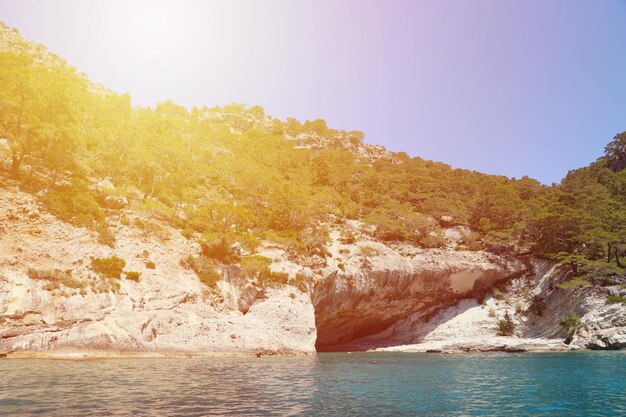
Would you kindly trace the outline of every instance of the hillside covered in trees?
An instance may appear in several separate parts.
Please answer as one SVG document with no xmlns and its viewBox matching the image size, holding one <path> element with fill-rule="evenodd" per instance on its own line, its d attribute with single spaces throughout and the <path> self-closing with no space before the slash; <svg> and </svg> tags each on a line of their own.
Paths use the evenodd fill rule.
<svg viewBox="0 0 626 417">
<path fill-rule="evenodd" d="M 626 132 L 620 133 L 606 146 L 604 156 L 589 166 L 572 171 L 557 185 L 547 186 L 527 177 L 513 179 L 465 170 L 368 145 L 362 132 L 331 129 L 322 121 L 280 120 L 265 114 L 263 107 L 234 104 L 221 107 L 188 109 L 169 101 L 150 107 L 133 107 L 129 95 L 116 93 L 94 83 L 44 47 L 22 40 L 17 31 L 1 24 L 0 39 L 0 184 L 17 180 L 23 189 L 36 194 L 47 210 L 65 222 L 97 230 L 102 241 L 114 247 L 114 237 L 108 232 L 107 215 L 129 206 L 170 223 L 201 244 L 204 256 L 213 263 L 226 264 L 239 261 L 243 254 L 253 254 L 262 239 L 283 246 L 293 257 L 324 257 L 329 224 L 340 224 L 348 219 L 361 221 L 363 232 L 385 242 L 407 242 L 427 248 L 446 246 L 442 228 L 462 225 L 466 231 L 457 248 L 512 254 L 524 253 L 571 262 L 574 273 L 600 279 L 624 272 L 626 249 Z M 348 233 L 343 239 L 355 239 Z"/>
</svg>

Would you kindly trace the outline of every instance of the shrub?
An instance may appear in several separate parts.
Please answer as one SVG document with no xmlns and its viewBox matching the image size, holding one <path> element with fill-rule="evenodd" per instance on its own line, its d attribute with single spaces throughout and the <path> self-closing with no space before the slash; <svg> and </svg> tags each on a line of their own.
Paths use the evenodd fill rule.
<svg viewBox="0 0 626 417">
<path fill-rule="evenodd" d="M 307 284 L 307 277 L 304 273 L 300 272 L 298 272 L 295 276 L 291 283 L 291 284 L 295 286 L 302 292 L 307 292 L 308 289 Z"/>
<path fill-rule="evenodd" d="M 312 256 L 316 255 L 324 258 L 330 255 L 326 247 L 326 244 L 329 238 L 327 229 L 320 227 L 308 227 L 297 232 L 297 238 L 294 246 L 291 248 L 296 250 L 297 253 Z"/>
<path fill-rule="evenodd" d="M 574 288 L 579 286 L 583 286 L 590 285 L 589 281 L 582 277 L 575 277 L 569 281 L 564 282 L 560 284 L 559 285 L 560 288 L 565 289 L 569 289 Z"/>
<path fill-rule="evenodd" d="M 217 282 L 221 279 L 221 275 L 217 270 L 213 268 L 207 267 L 196 272 L 201 283 L 209 287 L 214 288 L 217 286 Z"/>
<path fill-rule="evenodd" d="M 372 226 L 367 230 L 371 230 L 373 236 L 384 241 L 409 241 L 417 244 L 431 232 L 437 232 L 438 227 L 434 221 L 427 216 L 423 214 L 415 212 L 413 207 L 409 204 L 389 201 L 389 204 L 380 207 L 372 211 L 363 221 Z"/>
<path fill-rule="evenodd" d="M 338 267 L 340 270 L 345 271 L 345 266 L 344 264 L 340 262 L 339 264 L 338 262 Z"/>
<path fill-rule="evenodd" d="M 115 256 L 107 258 L 94 258 L 91 263 L 92 269 L 103 277 L 108 278 L 120 278 L 122 271 L 126 264 L 124 260 Z"/>
<path fill-rule="evenodd" d="M 342 230 L 340 236 L 339 241 L 345 244 L 354 244 L 357 240 L 355 235 L 353 231 L 351 230 Z"/>
<path fill-rule="evenodd" d="M 85 288 L 85 282 L 72 277 L 71 270 L 62 271 L 57 269 L 51 270 L 52 269 L 38 270 L 31 268 L 27 270 L 27 274 L 31 279 L 49 281 L 43 288 L 49 291 L 59 288 L 62 285 L 68 288 Z"/>
<path fill-rule="evenodd" d="M 378 253 L 378 251 L 374 248 L 370 246 L 360 246 L 359 248 L 361 255 L 367 258 L 370 257 L 376 256 Z"/>
<path fill-rule="evenodd" d="M 98 233 L 98 242 L 102 244 L 106 245 L 112 248 L 115 246 L 115 237 L 108 226 L 106 222 L 101 222 L 96 229 Z"/>
<path fill-rule="evenodd" d="M 225 238 L 221 238 L 220 240 L 216 241 L 209 241 L 201 242 L 201 252 L 205 257 L 214 259 L 224 263 L 228 263 L 237 262 L 239 259 L 239 255 L 232 247 L 231 243 Z"/>
<path fill-rule="evenodd" d="M 272 287 L 288 284 L 289 274 L 285 272 L 278 272 L 272 271 L 268 268 L 267 272 L 259 275 L 259 281 L 264 284 L 268 284 L 271 288 Z"/>
<path fill-rule="evenodd" d="M 596 260 L 592 261 L 584 260 L 579 260 L 579 275 L 587 276 L 587 280 L 595 284 L 605 285 L 610 284 L 610 281 L 615 277 L 623 274 L 623 269 L 613 264 L 607 264 L 604 255 L 601 260 Z"/>
<path fill-rule="evenodd" d="M 524 305 L 521 301 L 517 301 L 515 305 L 515 313 L 518 314 L 523 314 L 524 312 Z"/>
<path fill-rule="evenodd" d="M 626 304 L 626 297 L 619 295 L 610 295 L 612 296 L 608 296 L 606 300 L 606 304 L 613 304 L 622 303 Z"/>
<path fill-rule="evenodd" d="M 488 316 L 492 318 L 495 318 L 496 316 L 496 310 L 492 307 L 490 308 L 489 308 L 488 312 Z"/>
<path fill-rule="evenodd" d="M 579 316 L 574 315 L 570 315 L 560 320 L 559 324 L 564 327 L 568 329 L 574 329 L 581 325 L 581 320 Z"/>
<path fill-rule="evenodd" d="M 507 310 L 504 317 L 498 321 L 498 329 L 497 334 L 501 336 L 511 336 L 514 334 L 516 326 Z"/>
<path fill-rule="evenodd" d="M 253 255 L 242 258 L 240 262 L 241 269 L 246 276 L 255 278 L 261 276 L 269 276 L 270 272 L 269 270 L 269 266 L 271 263 L 271 259 L 261 256 L 257 255 Z"/>
<path fill-rule="evenodd" d="M 323 258 L 329 256 L 326 246 L 328 239 L 328 230 L 322 227 L 306 227 L 305 229 L 299 230 L 282 230 L 278 232 L 274 231 L 269 231 L 264 234 L 266 239 L 282 246 L 291 254 L 299 256 L 302 255 L 310 256 L 317 255 Z"/>
<path fill-rule="evenodd" d="M 285 272 L 279 272 L 271 271 L 270 267 L 271 261 L 269 258 L 257 255 L 253 255 L 242 258 L 240 265 L 245 276 L 251 278 L 257 278 L 260 283 L 267 284 L 271 286 L 288 284 L 289 274 Z"/>
<path fill-rule="evenodd" d="M 129 271 L 125 273 L 125 275 L 126 279 L 137 282 L 139 281 L 141 274 L 140 272 L 133 271 Z"/>
<path fill-rule="evenodd" d="M 42 197 L 42 201 L 49 212 L 59 219 L 76 226 L 89 228 L 98 232 L 100 243 L 113 247 L 115 243 L 115 239 L 108 227 L 104 213 L 89 189 L 86 182 L 81 180 L 74 180 L 72 185 L 57 186 Z"/>
<path fill-rule="evenodd" d="M 70 185 L 58 186 L 43 196 L 42 201 L 48 210 L 56 217 L 65 222 L 81 227 L 93 228 L 105 221 L 104 213 L 102 209 L 98 204 L 88 188 L 86 182 L 82 181 L 75 181 Z"/>
<path fill-rule="evenodd" d="M 211 288 L 215 288 L 221 277 L 220 273 L 216 269 L 216 265 L 214 261 L 203 256 L 194 258 L 191 254 L 187 259 L 181 262 L 185 267 L 193 270 L 199 278 L 200 282 Z"/>
<path fill-rule="evenodd" d="M 155 269 L 156 267 L 154 262 L 150 261 L 149 261 L 147 262 L 146 262 L 145 266 L 147 267 L 145 268 L 151 269 Z"/>
</svg>

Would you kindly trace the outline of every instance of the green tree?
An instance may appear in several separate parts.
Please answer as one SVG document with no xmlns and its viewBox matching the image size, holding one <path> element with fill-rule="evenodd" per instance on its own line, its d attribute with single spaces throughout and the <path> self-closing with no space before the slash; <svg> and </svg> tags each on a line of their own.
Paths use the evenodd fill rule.
<svg viewBox="0 0 626 417">
<path fill-rule="evenodd" d="M 498 322 L 498 327 L 497 334 L 501 336 L 511 336 L 514 334 L 516 326 L 512 319 L 512 318 L 507 310 L 502 318 Z"/>
<path fill-rule="evenodd" d="M 608 167 L 615 172 L 623 170 L 626 166 L 626 131 L 616 135 L 613 140 L 606 145 L 605 150 L 605 154 L 603 158 L 607 161 Z"/>
</svg>

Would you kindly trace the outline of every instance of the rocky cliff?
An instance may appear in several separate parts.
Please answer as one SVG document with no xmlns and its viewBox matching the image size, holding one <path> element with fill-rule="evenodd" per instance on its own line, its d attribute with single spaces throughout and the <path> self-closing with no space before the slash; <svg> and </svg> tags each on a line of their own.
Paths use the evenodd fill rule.
<svg viewBox="0 0 626 417">
<path fill-rule="evenodd" d="M 489 291 L 495 284 L 524 273 L 527 269 L 523 262 L 506 260 L 489 254 L 444 250 L 419 251 L 412 248 L 415 252 L 403 255 L 401 250 L 380 251 L 378 255 L 372 258 L 367 266 L 347 269 L 343 271 L 326 271 L 326 278 L 316 285 L 312 298 L 314 305 L 318 335 L 317 342 L 319 350 L 335 350 L 354 340 L 380 332 L 413 314 L 453 304 L 459 300 L 470 297 L 477 297 Z"/>
<path fill-rule="evenodd" d="M 558 285 L 568 278 L 566 268 L 526 257 L 508 259 L 484 252 L 459 251 L 452 249 L 421 249 L 408 245 L 387 245 L 363 236 L 348 244 L 340 239 L 339 231 L 331 232 L 327 258 L 298 262 L 276 247 L 266 244 L 259 252 L 272 260 L 271 269 L 293 277 L 297 275 L 306 277 L 304 283 L 260 287 L 235 265 L 223 269 L 215 287 L 205 286 L 184 260 L 200 251 L 198 245 L 164 223 L 154 222 L 149 230 L 139 226 L 149 221 L 144 214 L 122 209 L 108 219 L 117 242 L 114 249 L 98 243 L 96 233 L 66 224 L 44 211 L 33 196 L 10 184 L 0 190 L 0 354 L 56 356 L 271 354 L 311 353 L 316 351 L 381 349 L 404 350 L 511 350 L 593 348 L 622 348 L 626 346 L 626 307 L 620 303 L 607 305 L 605 288 L 562 288 Z M 103 278 L 94 271 L 90 260 L 114 256 L 124 259 L 126 273 L 119 278 Z M 510 312 L 517 327 L 514 336 L 496 336 L 496 327 L 505 312 Z M 572 329 L 560 324 L 564 317 L 574 315 L 582 320 Z"/>
<path fill-rule="evenodd" d="M 181 265 L 181 260 L 198 251 L 198 247 L 180 235 L 178 231 L 161 224 L 158 233 L 148 234 L 142 229 L 117 223 L 115 250 L 97 243 L 96 236 L 87 230 L 70 226 L 41 211 L 31 195 L 14 190 L 1 189 L 0 194 L 0 216 L 3 220 L 0 240 L 0 351 L 21 353 L 72 353 L 95 355 L 108 355 L 119 351 L 128 354 L 238 354 L 313 352 L 316 335 L 312 305 L 307 294 L 289 286 L 267 290 L 242 313 L 239 301 L 245 289 L 235 276 L 225 275 L 215 290 L 209 290 L 200 283 L 195 273 Z M 116 255 L 126 261 L 126 268 L 142 274 L 138 282 L 127 279 L 106 280 L 98 277 L 89 267 L 89 259 Z M 28 269 L 68 271 L 64 281 L 59 283 L 49 279 L 34 279 L 28 274 Z"/>
</svg>

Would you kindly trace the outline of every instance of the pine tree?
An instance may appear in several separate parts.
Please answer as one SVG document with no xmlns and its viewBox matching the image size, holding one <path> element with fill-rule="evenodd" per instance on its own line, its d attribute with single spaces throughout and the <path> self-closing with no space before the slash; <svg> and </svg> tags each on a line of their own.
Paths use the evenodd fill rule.
<svg viewBox="0 0 626 417">
<path fill-rule="evenodd" d="M 497 334 L 501 336 L 512 336 L 514 333 L 516 327 L 508 311 L 506 311 L 504 317 L 498 321 L 498 330 Z"/>
</svg>

